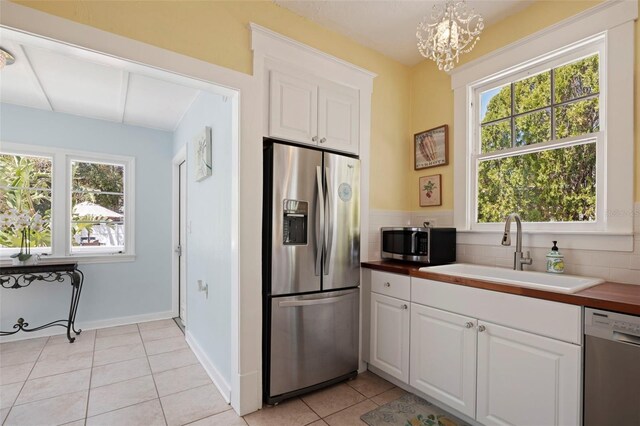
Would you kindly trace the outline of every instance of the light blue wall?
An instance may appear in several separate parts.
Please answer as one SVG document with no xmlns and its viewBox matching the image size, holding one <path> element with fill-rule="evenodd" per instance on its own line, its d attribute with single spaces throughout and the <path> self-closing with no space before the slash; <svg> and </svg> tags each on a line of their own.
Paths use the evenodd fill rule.
<svg viewBox="0 0 640 426">
<path fill-rule="evenodd" d="M 2 104 L 0 108 L 0 143 L 8 142 L 135 157 L 135 240 L 136 258 L 134 262 L 79 265 L 86 275 L 77 318 L 80 326 L 120 318 L 167 312 L 171 310 L 172 298 L 171 265 L 171 213 L 172 133 L 10 105 Z M 36 283 L 25 289 L 0 289 L 1 330 L 9 330 L 18 317 L 24 317 L 33 326 L 64 317 L 69 305 L 70 289 L 66 285 Z"/>
<path fill-rule="evenodd" d="M 231 376 L 231 213 L 232 108 L 230 101 L 225 101 L 221 96 L 202 92 L 182 120 L 174 135 L 174 153 L 186 144 L 188 174 L 187 189 L 187 216 L 188 220 L 187 243 L 187 329 L 229 385 Z M 192 160 L 195 155 L 193 139 L 204 130 L 205 126 L 212 127 L 212 151 L 213 165 L 212 176 L 196 183 Z M 209 296 L 205 299 L 205 293 L 197 291 L 197 280 L 205 280 L 209 286 Z"/>
</svg>

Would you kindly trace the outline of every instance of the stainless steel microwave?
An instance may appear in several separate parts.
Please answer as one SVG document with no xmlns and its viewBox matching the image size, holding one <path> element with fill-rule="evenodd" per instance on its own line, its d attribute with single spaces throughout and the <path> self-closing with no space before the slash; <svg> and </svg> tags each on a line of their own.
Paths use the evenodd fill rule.
<svg viewBox="0 0 640 426">
<path fill-rule="evenodd" d="M 455 262 L 456 258 L 456 228 L 432 227 L 383 227 L 381 230 L 381 259 L 393 259 L 426 263 L 432 265 L 444 264 Z"/>
</svg>

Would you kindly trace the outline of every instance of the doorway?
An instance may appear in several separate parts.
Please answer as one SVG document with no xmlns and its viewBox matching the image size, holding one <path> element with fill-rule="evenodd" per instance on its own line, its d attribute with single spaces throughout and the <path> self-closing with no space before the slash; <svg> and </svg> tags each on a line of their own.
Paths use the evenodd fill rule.
<svg viewBox="0 0 640 426">
<path fill-rule="evenodd" d="M 178 257 L 178 303 L 179 311 L 178 316 L 179 324 L 182 328 L 186 327 L 187 315 L 187 311 L 186 306 L 187 302 L 186 253 L 186 224 L 187 220 L 186 207 L 186 199 L 187 193 L 186 184 L 187 180 L 186 167 L 186 161 L 182 161 L 178 166 L 178 192 L 177 196 L 178 222 L 178 245 L 175 250 Z"/>
</svg>

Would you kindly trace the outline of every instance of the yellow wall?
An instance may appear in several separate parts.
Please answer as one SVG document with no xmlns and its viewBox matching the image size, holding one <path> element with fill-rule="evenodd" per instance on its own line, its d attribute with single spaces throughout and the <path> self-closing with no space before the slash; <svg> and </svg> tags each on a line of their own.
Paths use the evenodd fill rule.
<svg viewBox="0 0 640 426">
<path fill-rule="evenodd" d="M 427 209 L 453 210 L 453 155 L 452 151 L 453 131 L 453 93 L 451 89 L 451 79 L 446 73 L 438 70 L 434 62 L 426 60 L 411 68 L 411 118 L 409 139 L 415 133 L 444 124 L 448 124 L 450 133 L 449 165 L 416 171 L 409 168 L 407 182 L 417 188 L 419 176 L 434 174 L 443 174 L 443 205 L 439 208 L 431 207 Z M 459 66 L 547 27 L 596 5 L 600 1 L 539 1 L 524 9 L 488 27 L 483 33 L 480 40 L 472 52 L 462 56 Z M 636 124 L 635 135 L 635 200 L 640 202 L 640 132 Z M 640 33 L 636 21 L 636 34 L 635 81 L 638 82 L 640 65 Z M 636 103 L 636 118 L 639 113 L 640 95 L 637 82 L 634 86 Z M 418 200 L 412 200 L 412 210 L 420 209 Z"/>
<path fill-rule="evenodd" d="M 376 73 L 372 103 L 370 208 L 393 210 L 408 210 L 414 189 L 410 192 L 406 185 L 405 159 L 410 157 L 411 144 L 405 139 L 409 126 L 409 68 L 345 37 L 320 26 L 268 1 L 15 1 L 21 4 L 55 15 L 248 74 L 252 74 L 249 22 L 254 22 L 313 47 Z"/>
<path fill-rule="evenodd" d="M 426 175 L 443 174 L 443 205 L 425 210 L 453 210 L 453 94 L 450 88 L 450 76 L 436 68 L 434 63 L 426 60 L 411 68 L 402 65 L 341 35 L 313 23 L 267 1 L 39 1 L 13 1 L 59 16 L 249 74 L 252 69 L 248 22 L 255 22 L 299 41 L 377 73 L 372 103 L 371 156 L 371 207 L 376 209 L 405 210 L 420 210 L 418 198 L 418 177 Z M 461 65 L 596 5 L 600 1 L 551 1 L 539 0 L 530 6 L 488 27 L 473 51 L 462 57 Z M 413 134 L 442 124 L 449 124 L 449 166 L 413 171 Z M 635 199 L 640 202 L 640 131 L 635 127 Z M 640 31 L 636 22 L 636 82 L 640 71 Z M 635 83 L 636 117 L 640 115 L 640 94 Z"/>
</svg>

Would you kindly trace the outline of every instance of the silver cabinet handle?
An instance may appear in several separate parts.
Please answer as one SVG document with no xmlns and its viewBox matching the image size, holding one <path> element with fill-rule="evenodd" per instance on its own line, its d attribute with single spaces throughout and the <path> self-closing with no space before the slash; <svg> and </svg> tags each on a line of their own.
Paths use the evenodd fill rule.
<svg viewBox="0 0 640 426">
<path fill-rule="evenodd" d="M 312 139 L 313 142 L 317 142 L 318 141 L 318 137 L 317 136 L 313 136 Z"/>
<path fill-rule="evenodd" d="M 473 327 L 474 326 L 473 322 L 466 322 L 465 327 L 465 328 L 469 329 Z"/>
<path fill-rule="evenodd" d="M 483 325 L 481 325 L 478 327 L 478 331 L 480 332 L 484 332 L 486 329 L 487 328 Z"/>
<path fill-rule="evenodd" d="M 325 143 L 326 141 L 326 137 L 325 139 L 324 137 L 320 139 L 320 143 Z"/>
<path fill-rule="evenodd" d="M 390 287 L 390 283 L 389 282 L 385 282 L 384 285 L 384 287 Z"/>
<path fill-rule="evenodd" d="M 405 310 L 408 309 L 408 305 L 407 304 L 403 304 L 402 306 L 401 304 L 401 309 Z"/>
</svg>

